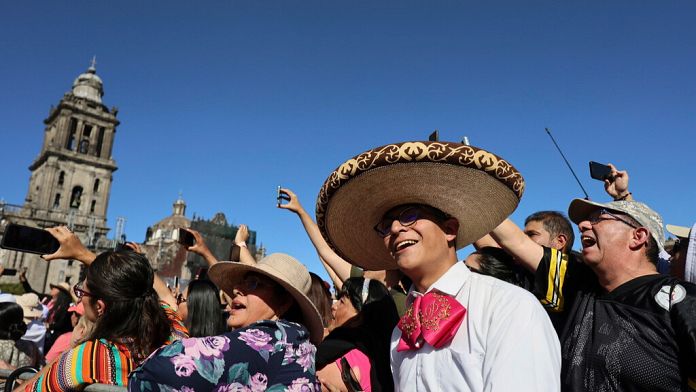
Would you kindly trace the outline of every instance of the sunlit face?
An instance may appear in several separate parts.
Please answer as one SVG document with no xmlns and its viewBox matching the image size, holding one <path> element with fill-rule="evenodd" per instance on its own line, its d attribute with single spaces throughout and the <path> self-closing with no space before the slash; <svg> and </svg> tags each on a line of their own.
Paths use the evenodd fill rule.
<svg viewBox="0 0 696 392">
<path fill-rule="evenodd" d="M 248 326 L 261 320 L 273 320 L 278 319 L 285 309 L 289 308 L 288 300 L 292 301 L 288 295 L 281 299 L 276 290 L 277 284 L 269 278 L 259 274 L 252 273 L 248 273 L 240 280 L 233 284 L 233 292 L 231 293 L 231 302 L 227 303 L 230 314 L 227 325 L 233 328 L 240 328 Z"/>
<path fill-rule="evenodd" d="M 546 230 L 542 221 L 530 221 L 525 225 L 524 232 L 531 240 L 540 245 L 546 247 L 553 248 L 555 244 L 553 242 L 554 239 L 549 231 Z"/>
<path fill-rule="evenodd" d="M 578 223 L 578 227 L 581 234 L 582 253 L 585 263 L 592 267 L 601 264 L 604 260 L 613 259 L 620 256 L 620 252 L 627 247 L 631 236 L 630 234 L 633 228 L 623 217 L 624 215 L 617 213 L 607 213 L 601 214 L 603 210 L 593 212 L 584 220 Z"/>
<path fill-rule="evenodd" d="M 436 216 L 435 212 L 426 207 L 400 206 L 387 212 L 383 218 L 384 222 L 391 222 L 388 234 L 383 237 L 384 245 L 391 254 L 400 269 L 408 275 L 415 274 L 419 275 L 424 271 L 447 260 L 448 251 L 450 246 L 449 242 L 454 240 L 457 235 L 448 235 L 438 222 L 441 218 Z M 416 214 L 409 218 L 404 218 L 405 215 L 409 215 L 409 209 L 417 209 Z M 409 220 L 413 220 L 408 224 L 401 223 Z"/>
<path fill-rule="evenodd" d="M 342 295 L 338 300 L 334 301 L 331 308 L 333 317 L 333 321 L 331 327 L 334 328 L 344 325 L 347 321 L 356 316 L 358 312 L 353 305 L 347 295 Z"/>
</svg>

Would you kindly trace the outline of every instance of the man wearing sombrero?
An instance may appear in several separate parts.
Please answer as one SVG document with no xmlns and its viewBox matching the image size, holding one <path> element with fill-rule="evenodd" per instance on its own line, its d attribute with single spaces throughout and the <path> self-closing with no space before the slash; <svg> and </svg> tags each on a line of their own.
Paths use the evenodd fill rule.
<svg viewBox="0 0 696 392">
<path fill-rule="evenodd" d="M 551 323 L 537 300 L 525 290 L 487 276 L 472 273 L 457 258 L 456 251 L 488 233 L 515 209 L 524 188 L 524 179 L 510 164 L 489 152 L 461 144 L 441 142 L 411 142 L 383 146 L 365 152 L 345 162 L 329 176 L 321 190 L 317 206 L 317 222 L 324 237 L 343 258 L 367 270 L 399 268 L 414 282 L 407 300 L 409 308 L 392 335 L 392 368 L 396 390 L 519 391 L 556 391 L 560 389 L 560 347 Z"/>
</svg>

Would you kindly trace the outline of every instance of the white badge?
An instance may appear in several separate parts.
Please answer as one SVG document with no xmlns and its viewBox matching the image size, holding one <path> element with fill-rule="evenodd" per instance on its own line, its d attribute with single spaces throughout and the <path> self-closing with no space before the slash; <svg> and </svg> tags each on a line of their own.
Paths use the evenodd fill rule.
<svg viewBox="0 0 696 392">
<path fill-rule="evenodd" d="M 670 292 L 672 292 L 671 304 L 672 306 L 682 301 L 686 296 L 686 291 L 684 287 L 679 284 L 677 284 L 673 287 L 669 285 L 662 286 L 659 292 L 655 295 L 655 299 L 659 306 L 660 306 L 666 310 L 670 311 Z"/>
</svg>

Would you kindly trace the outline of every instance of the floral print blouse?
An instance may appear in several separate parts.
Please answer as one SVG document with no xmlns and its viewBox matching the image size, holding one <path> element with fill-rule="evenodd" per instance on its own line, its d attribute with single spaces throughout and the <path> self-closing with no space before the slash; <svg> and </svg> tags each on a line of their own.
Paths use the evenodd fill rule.
<svg viewBox="0 0 696 392">
<path fill-rule="evenodd" d="M 302 325 L 281 320 L 276 321 L 264 320 L 246 327 L 216 336 L 184 339 L 173 343 L 158 350 L 130 375 L 128 386 L 129 391 L 164 391 L 181 392 L 204 391 L 227 392 L 288 391 L 294 392 L 307 391 L 320 391 L 315 374 L 315 346 L 309 342 L 309 333 Z"/>
</svg>

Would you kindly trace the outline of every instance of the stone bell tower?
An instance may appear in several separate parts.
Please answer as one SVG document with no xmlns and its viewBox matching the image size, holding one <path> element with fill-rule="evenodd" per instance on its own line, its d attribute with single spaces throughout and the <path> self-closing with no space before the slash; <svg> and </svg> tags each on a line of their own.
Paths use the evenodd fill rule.
<svg viewBox="0 0 696 392">
<path fill-rule="evenodd" d="M 106 224 L 107 209 L 114 172 L 118 169 L 111 155 L 116 129 L 119 124 L 116 107 L 108 109 L 101 100 L 104 93 L 102 80 L 96 73 L 94 58 L 90 67 L 76 78 L 70 91 L 66 92 L 56 107 L 52 107 L 45 121 L 43 142 L 39 154 L 29 167 L 31 173 L 28 192 L 23 205 L 13 205 L 0 200 L 0 235 L 4 234 L 7 224 L 14 223 L 41 228 L 66 225 L 79 236 L 83 243 L 97 252 L 113 248 L 115 241 L 107 239 L 108 228 Z M 65 282 L 76 283 L 80 273 L 80 264 L 69 260 L 55 260 L 49 263 L 32 254 L 0 249 L 0 258 L 6 268 L 27 269 L 27 279 L 36 291 L 47 291 L 51 283 Z"/>
<path fill-rule="evenodd" d="M 70 91 L 63 96 L 57 107 L 52 107 L 48 116 L 44 121 L 45 127 L 43 146 L 38 156 L 30 166 L 31 178 L 24 208 L 34 210 L 34 218 L 46 220 L 52 224 L 68 224 L 74 231 L 88 233 L 87 241 L 92 245 L 107 234 L 106 216 L 113 172 L 118 169 L 111 155 L 116 128 L 119 124 L 116 108 L 108 109 L 102 102 L 103 84 L 96 72 L 94 59 L 87 71 L 76 78 Z"/>
</svg>

